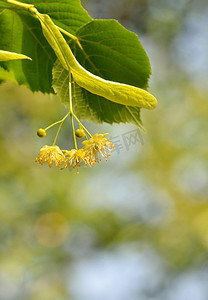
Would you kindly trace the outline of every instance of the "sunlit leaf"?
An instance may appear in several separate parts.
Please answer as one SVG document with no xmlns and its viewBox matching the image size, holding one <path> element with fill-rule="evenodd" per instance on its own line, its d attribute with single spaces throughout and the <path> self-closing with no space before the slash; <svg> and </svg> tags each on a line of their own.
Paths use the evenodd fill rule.
<svg viewBox="0 0 208 300">
<path fill-rule="evenodd" d="M 132 107 L 114 103 L 99 96 L 86 91 L 86 90 L 81 88 L 74 82 L 72 82 L 73 90 L 73 107 L 74 111 L 81 120 L 92 121 L 98 123 L 106 122 L 111 124 L 123 122 L 124 123 L 128 122 L 136 125 L 142 127 L 142 124 L 140 114 L 140 108 L 136 107 Z M 53 87 L 55 91 L 58 95 L 61 101 L 68 104 L 69 100 L 69 72 L 65 69 L 63 67 L 59 61 L 57 60 L 54 66 L 53 71 Z"/>
<path fill-rule="evenodd" d="M 0 1 L 0 9 L 5 7 L 12 8 L 12 10 L 5 9 L 0 15 L 0 30 L 1 34 L 0 45 L 0 49 L 18 53 L 23 53 L 32 58 L 32 63 L 25 60 L 19 61 L 4 62 L 3 67 L 9 71 L 13 71 L 15 77 L 18 83 L 28 86 L 32 91 L 53 92 L 51 85 L 52 79 L 52 68 L 56 58 L 55 54 L 43 36 L 41 26 L 38 20 L 27 13 L 20 9 L 16 9 L 14 6 L 3 1 Z M 82 26 L 92 20 L 90 16 L 82 6 L 79 0 L 72 0 L 68 1 L 64 0 L 56 1 L 43 0 L 33 1 L 26 0 L 25 3 L 35 4 L 35 6 L 40 12 L 49 14 L 55 23 L 57 25 L 73 34 Z"/>
<path fill-rule="evenodd" d="M 74 81 L 81 87 L 89 91 L 94 94 L 98 95 L 116 103 L 123 104 L 121 105 L 137 106 L 141 108 L 146 108 L 151 109 L 155 108 L 157 104 L 157 100 L 151 94 L 144 90 L 136 87 L 125 84 L 120 83 L 107 80 L 95 75 L 87 70 L 79 64 L 65 40 L 48 15 L 37 14 L 42 26 L 44 35 L 51 46 L 55 52 L 63 67 L 72 73 Z M 117 59 L 121 64 L 122 62 L 119 56 Z M 103 58 L 103 66 L 105 63 L 104 56 Z"/>
</svg>

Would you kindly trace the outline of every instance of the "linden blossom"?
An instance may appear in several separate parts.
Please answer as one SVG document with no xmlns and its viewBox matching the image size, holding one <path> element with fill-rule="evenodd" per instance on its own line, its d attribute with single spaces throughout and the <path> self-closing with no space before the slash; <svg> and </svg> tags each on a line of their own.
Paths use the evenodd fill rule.
<svg viewBox="0 0 208 300">
<path fill-rule="evenodd" d="M 65 154 L 65 158 L 63 166 L 61 167 L 61 171 L 62 170 L 68 167 L 68 166 L 72 166 L 73 168 L 77 168 L 77 173 L 79 173 L 79 166 L 80 168 L 81 164 L 84 164 L 85 168 L 88 165 L 90 168 L 91 166 L 88 155 L 87 154 L 84 150 L 85 149 L 73 149 L 71 150 L 63 150 L 63 151 Z"/>
<path fill-rule="evenodd" d="M 55 145 L 56 146 L 52 146 L 44 145 L 40 150 L 39 155 L 36 159 L 35 161 L 40 163 L 42 165 L 46 163 L 49 163 L 49 165 L 50 168 L 54 166 L 53 165 L 55 162 L 55 166 L 59 167 L 62 162 L 63 162 L 64 158 L 65 158 L 63 153 L 59 147 Z"/>
<path fill-rule="evenodd" d="M 91 164 L 93 165 L 101 160 L 100 156 L 105 158 L 106 160 L 107 161 L 111 154 L 111 153 L 115 148 L 114 144 L 108 139 L 104 137 L 109 134 L 107 133 L 103 134 L 96 134 L 91 138 L 88 140 L 82 142 L 83 146 L 84 144 L 84 149 L 88 154 Z"/>
<path fill-rule="evenodd" d="M 79 173 L 79 167 L 82 165 L 91 167 L 95 165 L 95 163 L 99 163 L 103 156 L 107 161 L 111 154 L 111 153 L 115 148 L 114 144 L 108 139 L 105 137 L 107 133 L 104 134 L 96 134 L 91 138 L 83 142 L 84 147 L 80 149 L 62 150 L 57 146 L 50 146 L 46 145 L 41 148 L 39 155 L 36 159 L 36 162 L 38 162 L 42 165 L 48 163 L 50 168 L 54 166 L 58 167 L 62 170 L 69 167 L 77 168 L 77 173 Z"/>
</svg>

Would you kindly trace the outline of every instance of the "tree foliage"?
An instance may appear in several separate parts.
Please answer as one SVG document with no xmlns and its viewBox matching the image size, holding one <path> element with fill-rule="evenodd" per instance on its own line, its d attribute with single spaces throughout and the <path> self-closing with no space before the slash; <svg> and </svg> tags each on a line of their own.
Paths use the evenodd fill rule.
<svg viewBox="0 0 208 300">
<path fill-rule="evenodd" d="M 100 77 L 102 81 L 107 80 L 120 83 L 120 86 L 125 88 L 123 97 L 118 84 L 119 93 L 108 88 L 108 81 L 104 90 L 103 84 L 99 89 L 100 82 L 94 82 L 92 89 L 88 88 L 90 81 L 80 77 L 80 71 L 73 83 L 73 100 L 76 113 L 81 119 L 100 123 L 105 122 L 111 123 L 130 122 L 136 125 L 141 125 L 140 111 L 141 107 L 155 107 L 156 103 L 153 96 L 144 90 L 148 85 L 148 80 L 151 73 L 149 59 L 136 34 L 127 30 L 115 20 L 93 20 L 82 6 L 79 0 L 67 1 L 25 1 L 28 5 L 27 9 L 12 4 L 12 1 L 1 1 L 0 6 L 1 10 L 0 23 L 1 38 L 0 43 L 0 49 L 23 54 L 32 58 L 31 62 L 25 60 L 4 62 L 0 65 L 5 71 L 1 73 L 1 79 L 7 79 L 10 73 L 19 84 L 24 84 L 33 91 L 40 91 L 44 93 L 53 93 L 52 72 L 57 56 L 56 48 L 50 42 L 50 37 L 44 36 L 44 25 L 31 12 L 30 4 L 34 4 L 41 16 L 48 15 L 61 32 L 81 67 L 87 70 L 85 74 L 91 74 L 95 75 L 93 80 Z M 54 74 L 59 74 L 60 78 L 54 77 L 56 91 L 60 90 L 60 86 L 65 89 L 65 85 L 68 79 L 68 74 L 64 65 L 58 67 L 56 62 Z M 135 91 L 134 99 L 142 100 L 130 101 L 133 88 Z M 66 102 L 66 93 L 64 98 L 60 93 L 62 102 Z M 123 101 L 122 97 L 127 100 Z"/>
</svg>

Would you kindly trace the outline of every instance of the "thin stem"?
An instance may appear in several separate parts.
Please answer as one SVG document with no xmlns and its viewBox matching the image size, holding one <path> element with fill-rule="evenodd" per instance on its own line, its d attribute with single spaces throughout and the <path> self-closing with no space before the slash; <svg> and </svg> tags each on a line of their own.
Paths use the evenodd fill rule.
<svg viewBox="0 0 208 300">
<path fill-rule="evenodd" d="M 73 117 L 74 115 L 72 105 L 72 75 L 73 74 L 69 73 L 69 111 L 71 120 L 71 124 L 73 136 L 74 146 L 75 149 L 78 149 L 77 144 L 75 132 Z"/>
<path fill-rule="evenodd" d="M 63 122 L 61 122 L 59 126 L 54 139 L 52 145 L 53 147 L 55 145 L 58 135 L 63 124 Z"/>
<path fill-rule="evenodd" d="M 69 116 L 70 112 L 68 112 L 62 119 L 56 122 L 55 122 L 44 129 L 45 131 L 56 125 L 60 123 L 63 123 L 65 119 Z"/>
<path fill-rule="evenodd" d="M 69 110 L 71 117 L 72 128 L 74 141 L 75 149 L 77 149 L 77 146 L 75 133 L 73 120 L 73 116 L 75 118 L 79 125 L 79 127 L 80 125 L 91 138 L 92 136 L 89 132 L 76 116 L 73 111 L 72 104 L 72 75 L 70 72 L 69 77 Z"/>
<path fill-rule="evenodd" d="M 86 128 L 77 117 L 73 112 L 74 119 L 75 118 L 78 123 L 85 131 L 91 138 L 92 136 L 88 130 Z"/>
<path fill-rule="evenodd" d="M 72 131 L 73 135 L 74 147 L 77 151 L 78 148 L 77 145 L 75 132 L 73 118 L 73 114 L 70 114 L 71 121 Z"/>
<path fill-rule="evenodd" d="M 75 41 L 80 48 L 82 51 L 83 49 L 83 48 L 79 41 L 79 39 L 74 35 L 73 35 L 67 31 L 56 25 L 55 25 L 59 30 L 61 32 L 69 37 Z"/>
<path fill-rule="evenodd" d="M 58 135 L 63 124 L 63 123 L 67 117 L 68 117 L 70 113 L 68 112 L 62 119 L 52 124 L 45 128 L 45 131 L 54 126 L 55 125 L 59 124 L 60 122 L 60 124 L 57 131 L 54 139 L 52 145 L 53 146 L 55 145 Z"/>
<path fill-rule="evenodd" d="M 78 38 L 67 31 L 56 25 L 54 25 L 58 28 L 56 29 L 59 29 L 59 31 L 68 36 L 72 39 L 76 41 L 77 39 Z"/>
<path fill-rule="evenodd" d="M 69 72 L 69 113 L 72 114 L 73 114 L 72 98 L 72 74 L 73 73 Z"/>
</svg>

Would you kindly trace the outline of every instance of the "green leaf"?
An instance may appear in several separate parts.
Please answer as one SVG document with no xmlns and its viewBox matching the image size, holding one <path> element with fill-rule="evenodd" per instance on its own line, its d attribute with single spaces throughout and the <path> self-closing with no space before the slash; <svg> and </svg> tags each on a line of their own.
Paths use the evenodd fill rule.
<svg viewBox="0 0 208 300">
<path fill-rule="evenodd" d="M 94 20 L 79 30 L 77 34 L 81 47 L 77 44 L 72 42 L 70 43 L 77 58 L 81 65 L 93 73 L 107 79 L 129 84 L 143 88 L 147 87 L 148 78 L 151 72 L 149 60 L 137 36 L 120 25 L 117 21 L 111 20 Z M 74 83 L 73 92 L 74 90 L 73 102 L 77 115 L 83 120 L 98 122 L 106 122 L 111 123 L 130 122 L 136 125 L 141 125 L 140 113 L 140 109 L 136 107 L 132 107 L 113 103 L 105 100 L 101 97 L 93 94 L 80 87 Z M 62 101 L 68 101 L 68 96 L 64 97 L 64 92 L 65 94 L 68 86 L 64 86 L 64 79 L 67 83 L 68 72 L 64 70 L 57 62 L 54 71 L 54 75 L 60 76 L 60 81 L 63 81 L 63 89 L 61 89 L 61 84 L 54 80 L 54 87 L 58 93 Z"/>
<path fill-rule="evenodd" d="M 81 28 L 77 33 L 77 37 L 83 49 L 73 42 L 71 44 L 77 59 L 81 65 L 94 74 L 113 81 L 124 83 L 143 88 L 148 87 L 148 81 L 151 71 L 149 60 L 139 40 L 137 35 L 127 30 L 115 20 L 94 20 Z M 136 107 L 132 107 L 116 104 L 109 101 L 103 101 L 103 98 L 90 93 L 76 85 L 74 87 L 76 94 L 74 102 L 76 107 L 77 114 L 79 114 L 80 118 L 88 121 L 114 123 L 127 122 L 132 123 L 136 125 L 141 126 L 140 108 Z"/>
<path fill-rule="evenodd" d="M 23 53 L 32 58 L 32 62 L 22 61 L 13 61 L 0 64 L 8 71 L 13 71 L 15 77 L 18 83 L 26 85 L 33 91 L 40 91 L 49 93 L 54 91 L 51 87 L 52 81 L 52 70 L 53 64 L 56 59 L 54 52 L 49 45 L 43 35 L 39 21 L 22 10 L 10 5 L 13 11 L 5 9 L 0 15 L 0 30 L 1 34 L 0 45 L 0 49 L 7 50 L 12 52 Z M 91 20 L 91 18 L 81 5 L 79 0 L 70 0 L 52 1 L 46 0 L 30 1 L 26 0 L 25 3 L 35 4 L 35 5 L 39 11 L 50 15 L 54 22 L 59 26 L 73 34 L 82 26 Z M 0 6 L 9 6 L 8 4 L 1 1 Z"/>
<path fill-rule="evenodd" d="M 110 124 L 115 123 L 126 123 L 126 122 L 135 124 L 143 129 L 141 120 L 140 115 L 140 108 L 121 105 L 112 102 L 96 95 L 92 94 L 81 88 L 74 82 L 72 82 L 73 88 L 73 110 L 80 120 L 89 121 L 93 122 L 98 123 L 106 122 Z M 63 103 L 65 103 L 68 107 L 69 97 L 69 72 L 65 69 L 63 67 L 59 61 L 57 60 L 54 66 L 53 71 L 53 87 L 55 91 Z"/>
<path fill-rule="evenodd" d="M 157 101 L 153 95 L 144 90 L 137 87 L 103 79 L 104 78 L 99 77 L 88 71 L 80 65 L 74 56 L 62 35 L 48 15 L 40 14 L 36 12 L 36 17 L 40 20 L 44 35 L 56 54 L 62 65 L 67 70 L 72 73 L 74 81 L 81 87 L 89 91 L 94 94 L 98 95 L 107 99 L 113 102 L 118 103 L 124 105 L 137 106 L 141 108 L 153 109 L 157 106 Z M 117 57 L 117 61 L 119 61 L 121 57 Z M 104 56 L 103 61 L 104 63 Z"/>
<path fill-rule="evenodd" d="M 4 1 L 5 0 L 0 0 L 0 13 L 3 9 L 10 8 L 11 8 L 11 4 Z"/>
<path fill-rule="evenodd" d="M 20 54 L 12 52 L 0 50 L 0 61 L 7 61 L 12 60 L 23 59 L 27 59 L 31 60 L 31 58 L 22 54 Z"/>
<path fill-rule="evenodd" d="M 137 35 L 125 28 L 115 20 L 93 20 L 78 30 L 76 35 L 82 47 L 82 49 L 76 44 L 74 44 L 76 57 L 81 65 L 93 73 L 106 79 L 131 85 L 141 88 L 146 88 L 151 71 L 150 63 L 147 55 L 141 44 Z"/>
<path fill-rule="evenodd" d="M 25 3 L 34 4 L 37 9 L 40 13 L 49 15 L 55 24 L 60 27 L 64 29 L 72 34 L 75 34 L 79 28 L 80 28 L 85 24 L 86 24 L 92 20 L 87 11 L 82 7 L 81 2 L 80 0 L 37 0 L 29 1 L 31 0 L 26 0 Z"/>
</svg>

